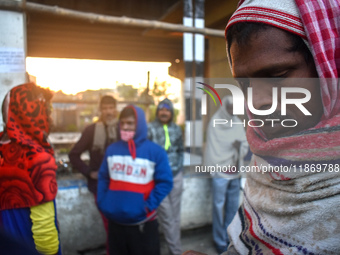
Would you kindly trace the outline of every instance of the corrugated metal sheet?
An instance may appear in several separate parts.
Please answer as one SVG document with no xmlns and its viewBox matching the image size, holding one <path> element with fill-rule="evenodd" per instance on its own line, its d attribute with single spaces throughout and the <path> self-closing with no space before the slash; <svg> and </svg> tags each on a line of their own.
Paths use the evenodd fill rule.
<svg viewBox="0 0 340 255">
<path fill-rule="evenodd" d="M 168 31 L 138 28 L 134 27 L 102 24 L 94 24 L 69 18 L 65 18 L 34 12 L 36 13 L 27 13 L 27 36 L 28 56 L 39 57 L 73 58 L 115 60 L 154 61 L 162 61 L 173 62 L 177 59 L 182 59 L 183 53 L 182 33 L 172 33 Z M 71 9 L 86 12 L 116 16 L 123 16 L 151 20 L 158 20 L 178 24 L 182 24 L 183 8 L 182 0 L 101 0 L 97 1 L 93 0 L 30 0 L 32 2 Z M 223 29 L 228 19 L 235 8 L 238 0 L 205 0 L 206 13 L 205 22 L 207 27 Z"/>
<path fill-rule="evenodd" d="M 177 58 L 182 58 L 182 37 L 151 37 L 143 34 L 144 29 L 128 27 L 86 23 L 64 18 L 62 19 L 34 13 L 28 15 L 27 34 L 28 56 L 41 57 L 77 58 L 90 59 L 125 60 L 148 61 L 173 61 Z"/>
<path fill-rule="evenodd" d="M 30 0 L 26 2 L 37 3 L 52 6 L 58 6 L 64 8 L 86 12 L 90 12 L 100 14 L 116 16 L 125 16 L 135 18 L 154 20 L 160 19 L 173 6 L 182 0 Z"/>
<path fill-rule="evenodd" d="M 176 58 L 182 59 L 182 37 L 174 36 L 169 32 L 157 34 L 156 36 L 148 35 L 145 29 L 123 26 L 100 24 L 94 24 L 83 22 L 69 18 L 68 19 L 37 13 L 27 13 L 27 38 L 28 56 L 35 57 L 80 58 L 85 59 L 124 60 L 145 61 L 164 61 L 173 62 Z M 138 1 L 134 0 L 126 1 L 56 1 L 49 1 L 29 1 L 44 4 L 51 5 L 83 11 L 90 11 L 94 13 L 119 16 L 126 16 L 138 18 L 158 19 L 177 1 L 151 0 Z"/>
</svg>

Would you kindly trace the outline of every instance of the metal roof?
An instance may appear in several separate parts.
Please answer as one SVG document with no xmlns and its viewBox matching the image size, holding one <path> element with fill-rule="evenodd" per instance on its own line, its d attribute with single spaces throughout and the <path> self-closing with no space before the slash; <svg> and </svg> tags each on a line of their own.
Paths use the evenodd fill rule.
<svg viewBox="0 0 340 255">
<path fill-rule="evenodd" d="M 120 60 L 173 62 L 177 59 L 182 59 L 183 53 L 183 44 L 182 37 L 183 33 L 167 31 L 159 29 L 152 29 L 129 26 L 115 25 L 88 22 L 65 17 L 49 15 L 37 12 L 27 12 L 27 34 L 28 56 L 37 57 L 75 58 L 88 59 Z M 61 7 L 79 11 L 122 17 L 123 16 L 148 20 L 156 20 L 176 24 L 182 24 L 183 16 L 183 2 L 176 0 L 103 0 L 99 1 L 87 0 L 32 0 L 28 2 Z M 205 22 L 207 27 L 223 29 L 230 15 L 236 6 L 237 0 L 206 0 L 206 18 Z"/>
<path fill-rule="evenodd" d="M 169 31 L 166 36 L 150 36 L 145 34 L 146 28 L 130 27 L 86 22 L 67 17 L 53 16 L 37 12 L 27 12 L 27 56 L 38 57 L 75 58 L 88 59 L 121 60 L 148 61 L 171 61 L 182 57 L 182 38 L 178 36 L 172 36 Z M 155 0 L 148 0 L 136 1 L 132 0 L 118 1 L 99 1 L 81 0 L 65 1 L 61 0 L 57 1 L 47 1 L 42 0 L 33 2 L 52 6 L 54 5 L 79 11 L 118 16 L 126 16 L 138 18 L 160 19 L 176 1 L 172 0 L 161 1 Z"/>
</svg>

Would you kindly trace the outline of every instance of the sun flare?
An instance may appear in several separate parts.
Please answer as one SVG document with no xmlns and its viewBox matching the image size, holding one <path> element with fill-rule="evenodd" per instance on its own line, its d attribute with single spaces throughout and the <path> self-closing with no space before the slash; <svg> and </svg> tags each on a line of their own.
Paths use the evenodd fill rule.
<svg viewBox="0 0 340 255">
<path fill-rule="evenodd" d="M 140 87 L 146 87 L 147 81 L 147 74 L 150 70 L 150 87 L 152 87 L 155 81 L 163 82 L 164 81 L 171 84 L 169 91 L 178 91 L 181 85 L 180 80 L 168 75 L 168 69 L 171 64 L 167 62 L 144 62 L 122 61 L 91 60 L 83 59 L 37 58 L 27 57 L 26 62 L 26 69 L 29 74 L 36 77 L 36 82 L 39 86 L 48 87 L 52 90 L 57 91 L 61 90 L 66 94 L 73 94 L 90 89 L 95 90 L 103 88 L 110 88 L 114 89 L 119 84 L 133 85 L 135 88 Z"/>
</svg>

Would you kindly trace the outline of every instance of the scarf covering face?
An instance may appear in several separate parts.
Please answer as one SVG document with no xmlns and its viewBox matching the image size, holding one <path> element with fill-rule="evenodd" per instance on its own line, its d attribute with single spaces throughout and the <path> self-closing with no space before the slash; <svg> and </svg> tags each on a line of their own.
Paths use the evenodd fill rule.
<svg viewBox="0 0 340 255">
<path fill-rule="evenodd" d="M 250 165 L 269 169 L 269 172 L 258 172 L 248 173 L 244 196 L 244 201 L 228 230 L 230 237 L 237 252 L 241 254 L 338 254 L 340 249 L 340 221 L 338 215 L 340 208 L 340 132 L 339 91 L 338 74 L 340 70 L 340 53 L 339 32 L 340 2 L 336 0 L 295 0 L 274 1 L 264 0 L 249 0 L 240 2 L 239 7 L 229 21 L 226 30 L 233 24 L 240 22 L 259 22 L 271 25 L 299 35 L 307 40 L 314 58 L 320 80 L 321 92 L 324 113 L 320 122 L 314 127 L 290 136 L 265 141 L 251 128 L 247 128 L 247 138 L 251 149 L 254 154 Z M 286 172 L 281 170 L 275 171 L 269 167 L 285 167 Z M 303 28 L 301 32 L 301 23 Z"/>
<path fill-rule="evenodd" d="M 46 139 L 49 128 L 49 107 L 48 103 L 52 96 L 50 91 L 39 87 L 32 83 L 27 83 L 13 88 L 9 93 L 9 100 L 5 132 L 6 132 L 10 140 L 9 142 L 0 143 L 0 210 L 30 207 L 51 201 L 55 198 L 57 192 L 56 171 L 57 167 L 53 155 L 53 149 Z M 1 137 L 5 134 L 1 133 Z"/>
</svg>

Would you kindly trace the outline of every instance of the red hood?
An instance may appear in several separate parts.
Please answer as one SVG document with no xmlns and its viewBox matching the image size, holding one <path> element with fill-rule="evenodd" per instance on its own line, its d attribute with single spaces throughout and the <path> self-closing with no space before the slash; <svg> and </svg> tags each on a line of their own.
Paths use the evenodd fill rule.
<svg viewBox="0 0 340 255">
<path fill-rule="evenodd" d="M 27 83 L 15 87 L 10 91 L 7 117 L 6 124 L 6 132 L 11 140 L 23 145 L 31 146 L 35 146 L 37 143 L 46 149 L 51 153 L 53 153 L 51 146 L 47 141 L 47 135 L 49 132 L 50 125 L 49 118 L 49 102 L 53 95 L 50 90 L 39 87 L 33 83 Z"/>
</svg>

